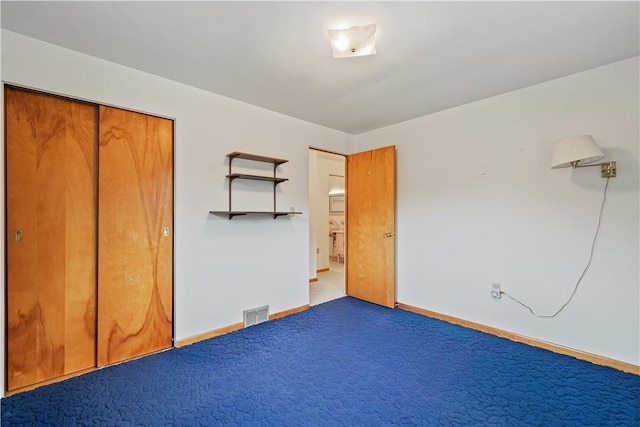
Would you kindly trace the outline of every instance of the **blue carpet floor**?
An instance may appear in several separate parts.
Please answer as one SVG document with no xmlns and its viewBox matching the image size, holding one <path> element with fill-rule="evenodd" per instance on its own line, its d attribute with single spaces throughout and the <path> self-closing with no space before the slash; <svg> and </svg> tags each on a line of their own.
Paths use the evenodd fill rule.
<svg viewBox="0 0 640 427">
<path fill-rule="evenodd" d="M 640 425 L 640 377 L 510 341 L 404 311 L 387 309 L 350 298 L 344 298 L 308 309 L 301 313 L 178 349 L 174 349 L 2 399 L 2 426 L 134 425 L 235 426 L 271 425 L 294 426 L 474 425 L 485 426 L 543 426 Z"/>
</svg>

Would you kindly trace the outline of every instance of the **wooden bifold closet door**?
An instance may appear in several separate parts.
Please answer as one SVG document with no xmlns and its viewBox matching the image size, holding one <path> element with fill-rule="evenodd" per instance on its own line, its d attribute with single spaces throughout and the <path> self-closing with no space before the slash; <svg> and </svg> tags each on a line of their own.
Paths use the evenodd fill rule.
<svg viewBox="0 0 640 427">
<path fill-rule="evenodd" d="M 11 391 L 88 369 L 132 358 L 170 347 L 172 343 L 173 209 L 173 124 L 170 120 L 8 87 L 5 91 L 6 167 L 6 281 L 7 390 Z"/>
<path fill-rule="evenodd" d="M 173 180 L 172 176 L 173 154 L 173 121 L 114 108 L 100 106 L 99 190 L 99 278 L 98 365 L 104 365 L 128 359 L 170 347 L 172 343 L 172 279 L 173 248 L 171 234 L 173 226 Z"/>
<path fill-rule="evenodd" d="M 95 366 L 96 302 L 96 166 L 97 106 L 25 91 L 8 88 L 5 92 L 6 110 L 6 145 L 7 329 L 7 389 L 12 390 Z"/>
</svg>

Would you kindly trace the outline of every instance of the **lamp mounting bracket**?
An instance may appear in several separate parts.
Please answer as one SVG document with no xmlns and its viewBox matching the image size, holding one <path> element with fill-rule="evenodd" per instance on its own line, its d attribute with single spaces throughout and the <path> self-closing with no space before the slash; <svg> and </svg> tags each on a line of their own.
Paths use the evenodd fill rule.
<svg viewBox="0 0 640 427">
<path fill-rule="evenodd" d="M 601 167 L 601 177 L 604 178 L 617 177 L 617 166 L 615 161 L 589 165 L 579 165 L 579 161 L 575 161 L 571 163 L 572 168 L 596 167 L 599 166 Z"/>
</svg>

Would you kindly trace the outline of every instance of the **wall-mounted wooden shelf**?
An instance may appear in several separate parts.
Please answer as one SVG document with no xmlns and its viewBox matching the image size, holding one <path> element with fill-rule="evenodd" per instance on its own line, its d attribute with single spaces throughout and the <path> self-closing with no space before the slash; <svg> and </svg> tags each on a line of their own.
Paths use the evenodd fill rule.
<svg viewBox="0 0 640 427">
<path fill-rule="evenodd" d="M 271 215 L 275 218 L 282 216 L 302 214 L 302 212 L 286 212 L 264 211 L 211 211 L 208 213 L 215 215 L 228 216 L 231 220 L 234 216 L 251 215 Z"/>
<path fill-rule="evenodd" d="M 235 151 L 226 155 L 229 159 L 229 172 L 226 177 L 229 181 L 228 210 L 224 211 L 210 211 L 209 213 L 215 215 L 224 215 L 231 219 L 235 216 L 248 215 L 272 215 L 274 219 L 283 216 L 302 214 L 302 212 L 291 212 L 277 211 L 276 206 L 276 185 L 289 180 L 286 178 L 277 177 L 276 171 L 278 166 L 289 161 L 289 160 Z M 232 210 L 232 182 L 237 179 L 264 181 L 273 182 L 273 211 L 236 211 Z M 232 173 L 232 163 L 234 159 L 240 159 L 273 164 L 273 176 L 268 176 L 236 173 Z"/>
<path fill-rule="evenodd" d="M 288 159 L 283 159 L 253 154 L 235 151 L 231 153 L 227 154 L 227 156 L 231 161 L 236 158 L 241 159 L 250 160 L 267 163 L 272 163 L 277 166 L 278 165 L 288 162 Z"/>
<path fill-rule="evenodd" d="M 258 181 L 269 181 L 273 182 L 277 184 L 288 180 L 287 178 L 283 178 L 271 177 L 255 175 L 245 174 L 233 173 L 226 176 L 232 181 L 235 179 L 260 180 Z"/>
</svg>

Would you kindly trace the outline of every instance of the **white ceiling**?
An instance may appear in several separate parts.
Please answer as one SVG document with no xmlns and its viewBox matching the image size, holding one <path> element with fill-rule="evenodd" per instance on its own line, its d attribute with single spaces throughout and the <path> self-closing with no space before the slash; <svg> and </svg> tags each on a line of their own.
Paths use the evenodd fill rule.
<svg viewBox="0 0 640 427">
<path fill-rule="evenodd" d="M 55 2 L 1 1 L 2 28 L 292 116 L 352 134 L 356 134 L 634 56 L 640 55 L 639 2 L 301 2 L 184 2 Z M 377 23 L 377 55 L 355 58 L 333 59 L 326 29 L 373 23 Z"/>
</svg>

